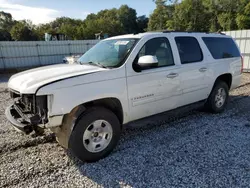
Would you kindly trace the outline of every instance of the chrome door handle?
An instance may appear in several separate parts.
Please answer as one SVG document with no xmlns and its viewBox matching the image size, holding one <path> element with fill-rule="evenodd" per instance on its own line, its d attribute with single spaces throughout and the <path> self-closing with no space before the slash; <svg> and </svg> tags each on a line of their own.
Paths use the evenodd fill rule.
<svg viewBox="0 0 250 188">
<path fill-rule="evenodd" d="M 178 74 L 176 73 L 171 73 L 167 75 L 167 78 L 174 78 L 178 76 Z"/>
<path fill-rule="evenodd" d="M 207 68 L 205 67 L 201 68 L 198 70 L 201 72 L 206 72 L 207 70 Z"/>
</svg>

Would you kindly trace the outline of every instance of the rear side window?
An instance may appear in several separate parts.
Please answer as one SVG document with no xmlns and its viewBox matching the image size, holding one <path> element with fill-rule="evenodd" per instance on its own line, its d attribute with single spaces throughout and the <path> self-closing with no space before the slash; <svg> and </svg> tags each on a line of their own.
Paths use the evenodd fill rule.
<svg viewBox="0 0 250 188">
<path fill-rule="evenodd" d="M 175 39 L 178 49 L 182 65 L 183 64 L 191 63 L 198 62 L 199 62 L 203 60 L 203 55 L 199 44 L 196 38 L 192 37 L 175 37 Z"/>
<path fill-rule="evenodd" d="M 236 45 L 233 40 L 234 39 L 228 38 L 210 37 L 204 37 L 202 38 L 207 47 L 212 55 L 214 59 L 222 59 L 227 58 L 240 57 L 240 53 Z"/>
</svg>

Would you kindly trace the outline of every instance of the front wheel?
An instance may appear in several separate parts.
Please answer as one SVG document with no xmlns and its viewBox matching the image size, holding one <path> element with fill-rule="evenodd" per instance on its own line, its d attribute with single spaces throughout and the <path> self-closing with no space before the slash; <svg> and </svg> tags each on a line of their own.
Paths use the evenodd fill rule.
<svg viewBox="0 0 250 188">
<path fill-rule="evenodd" d="M 119 140 L 121 129 L 120 123 L 117 117 L 114 113 L 107 109 L 102 107 L 92 107 L 85 112 L 79 119 L 76 124 L 71 134 L 69 141 L 69 148 L 75 156 L 76 155 L 81 161 L 93 162 L 97 161 L 102 158 L 106 157 L 114 148 Z"/>
<path fill-rule="evenodd" d="M 228 86 L 225 82 L 221 81 L 217 81 L 205 105 L 208 110 L 213 113 L 219 113 L 223 111 L 224 111 L 225 108 L 228 101 L 229 95 L 229 90 Z"/>
</svg>

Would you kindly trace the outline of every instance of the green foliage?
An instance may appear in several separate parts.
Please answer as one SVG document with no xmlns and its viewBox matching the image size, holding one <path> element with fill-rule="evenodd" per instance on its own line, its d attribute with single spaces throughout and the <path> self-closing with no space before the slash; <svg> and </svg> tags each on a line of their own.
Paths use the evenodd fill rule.
<svg viewBox="0 0 250 188">
<path fill-rule="evenodd" d="M 157 30 L 161 30 L 166 29 L 166 25 L 168 21 L 170 21 L 173 17 L 174 10 L 174 6 L 172 5 L 165 5 L 165 1 L 159 0 L 157 0 L 156 3 L 157 6 L 153 13 L 150 16 L 148 27 L 149 32 L 150 31 Z"/>
<path fill-rule="evenodd" d="M 184 0 L 169 1 L 159 0 L 155 0 L 156 8 L 150 16 L 149 25 L 149 30 L 158 30 L 167 29 L 171 30 L 194 31 L 209 31 L 216 32 L 214 31 L 225 30 L 248 29 L 250 25 L 250 8 L 246 8 L 250 5 L 249 0 Z M 171 7 L 175 7 L 172 10 Z M 169 11 L 165 11 L 168 9 Z"/>
<path fill-rule="evenodd" d="M 242 9 L 242 11 L 237 14 L 236 21 L 237 25 L 239 29 L 250 29 L 250 2 L 245 2 L 244 1 L 245 5 Z"/>
<path fill-rule="evenodd" d="M 0 11 L 0 41 L 7 41 L 11 40 L 11 38 L 10 31 L 12 27 L 15 23 L 16 22 L 12 19 L 12 15 L 8 13 L 6 13 L 2 11 Z"/>
<path fill-rule="evenodd" d="M 36 36 L 34 34 L 32 30 L 32 27 L 31 29 L 29 23 L 25 22 L 27 21 L 21 21 L 19 22 L 18 22 L 14 25 L 10 31 L 11 36 L 13 40 L 20 41 L 29 41 L 36 40 Z"/>
<path fill-rule="evenodd" d="M 219 10 L 218 17 L 218 22 L 220 25 L 222 30 L 226 31 L 227 30 L 233 30 L 238 29 L 237 26 L 236 21 L 236 17 L 239 5 L 240 5 L 240 1 L 224 0 L 219 0 L 219 4 L 217 5 Z M 221 8 L 222 7 L 224 8 Z"/>
<path fill-rule="evenodd" d="M 0 41 L 10 41 L 11 40 L 11 36 L 9 32 L 3 29 L 0 29 Z"/>
<path fill-rule="evenodd" d="M 137 19 L 137 32 L 141 33 L 146 31 L 147 27 L 148 29 L 148 24 L 149 20 L 144 14 L 143 16 L 139 16 Z"/>
<path fill-rule="evenodd" d="M 13 19 L 12 20 L 12 15 L 9 13 L 5 13 L 7 12 L 0 11 L 0 29 L 5 29 L 3 30 L 9 31 L 11 28 L 15 23 Z"/>
<path fill-rule="evenodd" d="M 118 15 L 118 21 L 119 19 L 122 26 L 123 33 L 133 33 L 137 32 L 137 15 L 136 10 L 131 8 L 126 5 L 122 5 L 117 11 Z"/>
<path fill-rule="evenodd" d="M 19 21 L 14 21 L 10 13 L 0 12 L 0 40 L 44 40 L 44 34 L 49 33 L 53 34 L 58 33 L 65 34 L 68 39 L 76 40 L 91 39 L 95 39 L 95 34 L 102 33 L 102 34 L 106 33 L 110 36 L 131 33 L 137 33 L 147 31 L 152 31 L 168 29 L 169 30 L 196 31 L 209 31 L 216 32 L 220 30 L 225 30 L 250 29 L 250 4 L 249 0 L 153 0 L 157 6 L 148 19 L 146 16 L 137 16 L 136 10 L 126 5 L 123 5 L 119 8 L 108 9 L 102 10 L 96 14 L 91 14 L 87 16 L 85 20 L 75 19 L 64 17 L 60 17 L 49 23 L 36 26 L 32 24 L 32 22 L 27 20 Z"/>
<path fill-rule="evenodd" d="M 168 21 L 167 26 L 171 29 L 185 31 L 207 31 L 209 26 L 207 23 L 208 19 L 206 10 L 202 0 L 184 0 L 183 2 L 175 5 L 175 10 L 173 15 L 173 19 L 169 22 Z"/>
<path fill-rule="evenodd" d="M 91 39 L 95 39 L 95 34 L 100 33 L 107 33 L 109 36 L 113 36 L 122 34 L 142 32 L 147 29 L 148 22 L 148 18 L 145 16 L 141 16 L 137 17 L 136 9 L 133 9 L 126 5 L 122 5 L 119 9 L 115 9 L 117 8 L 103 10 L 95 14 L 91 14 L 87 16 L 85 20 L 75 19 L 70 18 L 66 17 L 60 17 L 49 23 L 36 26 L 32 25 L 32 23 L 28 21 L 14 21 L 11 25 L 9 21 L 13 19 L 9 13 L 4 13 L 4 24 L 9 26 L 9 31 L 12 37 L 12 40 L 44 40 L 45 33 L 53 34 L 58 33 L 65 34 L 68 39 L 75 40 Z M 2 20 L 0 19 L 0 40 L 7 40 L 7 36 L 5 32 L 4 34 L 1 29 L 2 24 Z M 0 17 L 1 19 L 1 11 L 0 13 Z"/>
</svg>

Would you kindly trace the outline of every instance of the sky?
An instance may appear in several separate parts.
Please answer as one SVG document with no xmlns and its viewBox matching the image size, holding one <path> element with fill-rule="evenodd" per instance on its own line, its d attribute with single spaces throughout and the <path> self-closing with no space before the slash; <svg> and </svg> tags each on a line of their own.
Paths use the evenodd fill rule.
<svg viewBox="0 0 250 188">
<path fill-rule="evenodd" d="M 101 10 L 106 9 L 115 8 L 119 8 L 122 4 L 126 4 L 132 8 L 136 9 L 138 16 L 145 15 L 149 16 L 153 11 L 155 7 L 154 1 L 150 0 L 0 0 L 0 11 L 11 13 L 14 19 L 18 20 L 27 19 L 31 20 L 35 24 L 47 23 L 53 20 L 58 17 L 64 16 L 81 19 L 85 19 L 88 14 L 92 13 L 96 13 Z"/>
</svg>

